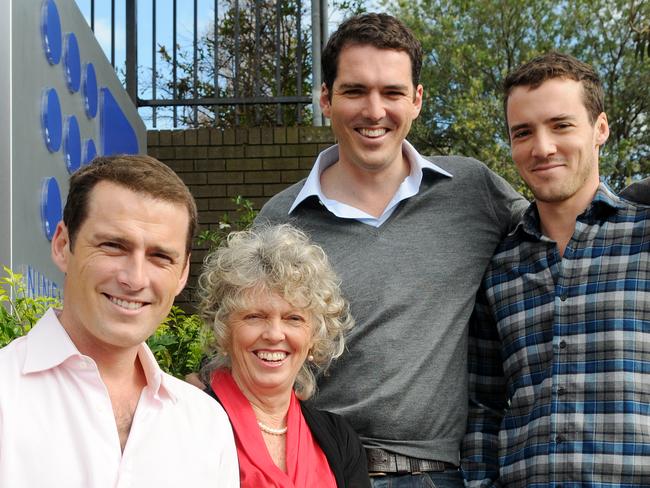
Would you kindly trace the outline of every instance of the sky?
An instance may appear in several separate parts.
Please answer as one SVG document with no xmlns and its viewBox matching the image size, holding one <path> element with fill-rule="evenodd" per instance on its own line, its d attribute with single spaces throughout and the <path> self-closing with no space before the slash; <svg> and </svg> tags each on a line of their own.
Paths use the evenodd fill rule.
<svg viewBox="0 0 650 488">
<path fill-rule="evenodd" d="M 141 66 L 151 66 L 152 50 L 152 10 L 153 0 L 138 0 L 137 24 L 138 32 L 138 61 Z M 95 35 L 110 61 L 111 29 L 111 2 L 107 0 L 95 0 Z M 173 25 L 172 20 L 173 0 L 156 0 L 156 44 L 171 46 Z M 177 30 L 178 40 L 181 45 L 191 44 L 193 28 L 193 6 L 191 0 L 177 0 Z M 115 0 L 115 65 L 119 67 L 124 66 L 125 48 L 125 0 Z M 198 18 L 198 33 L 205 32 L 212 22 L 214 0 L 197 0 Z M 90 22 L 91 0 L 75 0 L 84 17 Z"/>
</svg>

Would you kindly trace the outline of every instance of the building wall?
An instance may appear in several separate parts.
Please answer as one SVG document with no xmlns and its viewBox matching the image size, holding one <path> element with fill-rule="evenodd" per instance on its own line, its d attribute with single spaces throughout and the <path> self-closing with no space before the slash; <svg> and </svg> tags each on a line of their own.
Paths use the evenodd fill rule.
<svg viewBox="0 0 650 488">
<path fill-rule="evenodd" d="M 269 128 L 228 129 L 224 130 L 206 129 L 149 131 L 147 135 L 148 154 L 168 164 L 187 184 L 195 198 L 198 206 L 200 229 L 216 228 L 223 214 L 234 209 L 233 198 L 240 195 L 252 201 L 256 209 L 260 208 L 270 197 L 306 176 L 311 168 L 318 153 L 335 142 L 329 127 L 278 127 Z M 178 297 L 176 304 L 187 310 L 193 310 L 196 303 L 196 280 L 207 250 L 195 244 L 192 256 L 191 276 L 185 291 Z"/>
</svg>

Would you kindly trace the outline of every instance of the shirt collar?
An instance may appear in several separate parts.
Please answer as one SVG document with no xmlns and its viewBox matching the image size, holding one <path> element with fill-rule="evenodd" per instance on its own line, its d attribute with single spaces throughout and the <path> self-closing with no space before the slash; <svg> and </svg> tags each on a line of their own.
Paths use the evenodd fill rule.
<svg viewBox="0 0 650 488">
<path fill-rule="evenodd" d="M 418 192 L 422 179 L 424 169 L 434 171 L 451 178 L 452 174 L 423 157 L 417 151 L 408 141 L 404 140 L 402 144 L 402 148 L 403 152 L 411 166 L 411 171 L 398 190 L 392 202 L 388 205 L 387 210 L 399 201 L 414 195 Z M 327 203 L 331 201 L 323 194 L 320 182 L 320 176 L 325 169 L 338 161 L 339 157 L 339 148 L 338 144 L 325 150 L 320 153 L 302 188 L 290 208 L 288 213 L 290 214 L 305 200 L 310 197 L 315 196 L 327 206 Z M 367 216 L 361 211 L 359 217 Z"/>
<path fill-rule="evenodd" d="M 601 181 L 599 185 L 596 193 L 592 201 L 585 211 L 577 218 L 581 219 L 590 220 L 598 217 L 605 212 L 615 212 L 625 208 L 625 204 L 609 187 L 606 183 Z M 523 232 L 537 239 L 541 238 L 541 224 L 537 207 L 536 202 L 532 202 L 528 209 L 525 212 L 521 220 L 510 234 L 513 235 L 519 232 Z"/>
<path fill-rule="evenodd" d="M 28 334 L 25 361 L 23 367 L 23 374 L 34 373 L 56 368 L 72 357 L 94 362 L 91 358 L 81 354 L 58 319 L 59 310 L 49 309 L 41 318 Z M 176 398 L 167 384 L 169 380 L 163 373 L 146 343 L 139 345 L 138 354 L 148 386 L 154 399 L 162 400 L 165 396 L 174 402 Z"/>
</svg>

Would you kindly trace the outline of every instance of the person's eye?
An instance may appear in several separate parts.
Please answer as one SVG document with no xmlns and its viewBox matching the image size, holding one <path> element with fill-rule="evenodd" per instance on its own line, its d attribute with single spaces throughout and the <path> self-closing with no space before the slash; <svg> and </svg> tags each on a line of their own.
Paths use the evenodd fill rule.
<svg viewBox="0 0 650 488">
<path fill-rule="evenodd" d="M 355 97 L 360 96 L 363 94 L 362 90 L 357 88 L 352 88 L 354 89 L 348 89 L 344 90 L 343 94 L 347 96 Z"/>
<path fill-rule="evenodd" d="M 263 315 L 260 313 L 256 312 L 252 312 L 243 315 L 243 320 L 258 320 L 263 318 Z"/>
<path fill-rule="evenodd" d="M 174 259 L 170 256 L 164 253 L 156 253 L 152 255 L 152 258 L 159 262 L 167 264 L 174 264 Z"/>
<path fill-rule="evenodd" d="M 104 241 L 99 244 L 99 247 L 109 251 L 120 251 L 124 249 L 123 245 L 117 242 L 111 241 Z"/>
<path fill-rule="evenodd" d="M 524 138 L 529 135 L 530 135 L 530 131 L 528 130 L 520 130 L 516 131 L 511 134 L 511 138 L 514 140 L 516 139 L 520 139 Z"/>
</svg>

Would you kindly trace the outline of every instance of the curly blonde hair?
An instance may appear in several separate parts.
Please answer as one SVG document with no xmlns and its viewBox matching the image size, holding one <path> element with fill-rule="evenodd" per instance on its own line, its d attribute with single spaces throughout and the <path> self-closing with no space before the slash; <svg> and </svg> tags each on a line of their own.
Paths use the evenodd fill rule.
<svg viewBox="0 0 650 488">
<path fill-rule="evenodd" d="M 288 302 L 304 311 L 310 313 L 313 345 L 310 353 L 314 359 L 303 364 L 295 380 L 294 389 L 299 399 L 306 400 L 312 396 L 316 388 L 315 374 L 326 370 L 332 361 L 344 352 L 344 333 L 353 326 L 348 303 L 343 297 L 340 290 L 340 282 L 322 249 L 311 242 L 305 234 L 291 225 L 285 224 L 276 226 L 261 226 L 249 230 L 231 233 L 225 243 L 206 258 L 199 281 L 200 313 L 205 325 L 212 329 L 215 339 L 207 351 L 213 358 L 201 373 L 205 380 L 214 369 L 231 367 L 229 352 L 232 334 L 229 325 L 229 318 L 233 312 L 245 310 L 251 290 L 264 290 L 276 293 Z"/>
</svg>

